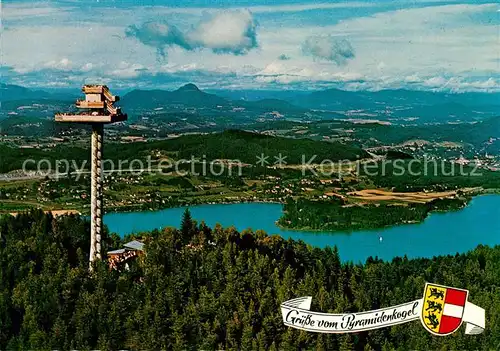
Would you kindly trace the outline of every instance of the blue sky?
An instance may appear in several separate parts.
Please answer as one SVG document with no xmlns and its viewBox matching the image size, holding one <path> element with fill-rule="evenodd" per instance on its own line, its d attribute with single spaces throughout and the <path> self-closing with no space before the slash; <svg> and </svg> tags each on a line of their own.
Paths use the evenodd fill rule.
<svg viewBox="0 0 500 351">
<path fill-rule="evenodd" d="M 492 1 L 373 1 L 283 1 L 247 0 L 217 1 L 199 0 L 167 1 L 55 0 L 51 1 L 2 1 L 1 81 L 25 86 L 62 88 L 100 82 L 121 88 L 174 88 L 188 82 L 210 89 L 291 89 L 310 90 L 331 87 L 352 90 L 375 90 L 393 88 L 457 91 L 500 91 L 500 6 Z"/>
</svg>

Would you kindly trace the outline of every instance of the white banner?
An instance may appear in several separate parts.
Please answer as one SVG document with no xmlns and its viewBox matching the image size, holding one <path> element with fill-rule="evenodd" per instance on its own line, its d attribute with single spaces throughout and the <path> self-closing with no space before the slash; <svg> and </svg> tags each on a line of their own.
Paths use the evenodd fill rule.
<svg viewBox="0 0 500 351">
<path fill-rule="evenodd" d="M 338 333 L 357 332 L 390 326 L 420 319 L 420 314 L 422 299 L 403 304 L 396 306 L 371 311 L 355 313 L 333 314 L 314 312 L 310 311 L 312 297 L 303 297 L 283 302 L 281 307 L 284 324 L 295 328 L 314 332 L 327 333 Z"/>
<path fill-rule="evenodd" d="M 428 318 L 431 314 L 423 303 L 425 299 L 421 299 L 395 306 L 371 311 L 354 313 L 334 314 L 316 312 L 310 311 L 312 297 L 308 296 L 289 300 L 281 304 L 281 308 L 284 324 L 291 327 L 307 331 L 323 333 L 343 333 L 358 332 L 381 328 L 413 321 L 420 319 L 425 326 L 424 318 Z M 466 323 L 465 334 L 479 334 L 483 332 L 485 327 L 485 317 L 483 309 L 467 301 L 465 304 L 461 318 L 451 317 L 456 319 L 456 326 L 452 326 L 452 329 L 440 331 L 436 325 L 434 329 L 428 331 L 436 335 L 447 335 L 455 331 L 461 325 L 462 321 Z M 438 326 L 440 321 L 444 324 L 444 319 L 439 319 Z"/>
</svg>

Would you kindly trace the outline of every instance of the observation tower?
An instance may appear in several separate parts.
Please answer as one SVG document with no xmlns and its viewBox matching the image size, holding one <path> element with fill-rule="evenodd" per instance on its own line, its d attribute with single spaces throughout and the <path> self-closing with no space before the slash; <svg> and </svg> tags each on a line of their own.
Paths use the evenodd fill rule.
<svg viewBox="0 0 500 351">
<path fill-rule="evenodd" d="M 112 95 L 106 85 L 85 85 L 82 89 L 85 95 L 85 100 L 76 100 L 76 107 L 83 110 L 77 113 L 57 113 L 55 116 L 55 122 L 64 122 L 88 124 L 92 126 L 91 145 L 91 243 L 89 260 L 92 268 L 92 262 L 102 258 L 101 245 L 103 226 L 103 179 L 102 156 L 104 137 L 104 125 L 127 120 L 127 115 L 122 113 L 120 108 L 113 105 L 118 101 L 120 97 Z"/>
</svg>

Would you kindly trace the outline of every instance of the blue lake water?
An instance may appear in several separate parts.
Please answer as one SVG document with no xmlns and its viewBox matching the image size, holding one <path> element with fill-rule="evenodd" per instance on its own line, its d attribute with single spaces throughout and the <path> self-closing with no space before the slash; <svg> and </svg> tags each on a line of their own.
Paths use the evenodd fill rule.
<svg viewBox="0 0 500 351">
<path fill-rule="evenodd" d="M 406 255 L 410 258 L 417 257 L 431 257 L 437 255 L 461 253 L 472 249 L 481 244 L 493 246 L 500 243 L 500 195 L 485 195 L 474 198 L 466 208 L 457 212 L 433 213 L 422 223 L 396 226 L 379 230 L 355 231 L 350 233 L 310 232 L 283 230 L 275 225 L 275 221 L 281 216 L 282 208 L 281 204 L 259 203 L 201 205 L 190 207 L 193 218 L 199 221 L 204 220 L 210 227 L 218 223 L 225 227 L 234 226 L 240 231 L 249 228 L 263 230 L 270 234 L 278 234 L 285 238 L 300 239 L 314 246 L 321 247 L 337 245 L 342 261 L 364 262 L 369 256 L 390 260 L 394 257 Z M 121 235 L 171 226 L 179 227 L 184 208 L 173 208 L 154 212 L 109 213 L 104 216 L 104 222 L 110 230 Z"/>
</svg>

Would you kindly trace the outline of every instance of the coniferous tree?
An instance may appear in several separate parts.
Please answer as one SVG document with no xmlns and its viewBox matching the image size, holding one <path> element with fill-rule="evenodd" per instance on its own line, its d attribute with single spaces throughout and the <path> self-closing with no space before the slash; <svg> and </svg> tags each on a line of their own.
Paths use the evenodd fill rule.
<svg viewBox="0 0 500 351">
<path fill-rule="evenodd" d="M 194 224 L 189 208 L 186 208 L 183 214 L 181 225 L 181 228 L 182 240 L 184 244 L 188 243 L 190 240 L 192 235 Z"/>
</svg>

